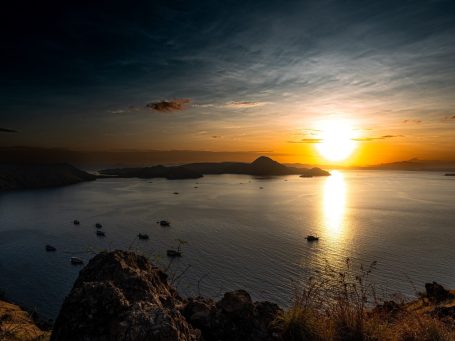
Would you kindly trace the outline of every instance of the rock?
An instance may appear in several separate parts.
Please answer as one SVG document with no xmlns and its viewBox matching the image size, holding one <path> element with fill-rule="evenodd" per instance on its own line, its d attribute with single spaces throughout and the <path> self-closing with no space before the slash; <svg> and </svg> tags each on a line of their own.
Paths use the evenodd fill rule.
<svg viewBox="0 0 455 341">
<path fill-rule="evenodd" d="M 215 340 L 226 341 L 230 340 L 234 341 L 247 340 L 260 341 L 273 340 L 273 328 L 272 323 L 281 311 L 278 305 L 268 302 L 253 302 L 248 292 L 241 290 L 225 293 L 223 298 L 216 303 L 212 300 L 208 300 L 203 298 L 189 299 L 183 311 L 187 321 L 195 327 L 201 330 L 203 340 L 208 341 Z"/>
<path fill-rule="evenodd" d="M 433 283 L 427 283 L 425 284 L 426 294 L 427 298 L 428 298 L 433 301 L 438 302 L 439 302 L 443 301 L 447 299 L 451 296 L 448 290 L 447 290 L 441 285 L 436 282 L 431 282 Z"/>
<path fill-rule="evenodd" d="M 237 291 L 225 293 L 223 299 L 217 303 L 217 307 L 225 314 L 229 314 L 233 317 L 244 318 L 248 318 L 252 315 L 254 307 L 253 303 L 249 294 L 244 290 L 237 290 Z"/>
<path fill-rule="evenodd" d="M 176 292 L 167 282 L 167 275 L 149 262 L 145 257 L 124 251 L 102 252 L 94 257 L 80 273 L 69 295 L 65 300 L 55 323 L 51 339 L 55 341 L 62 340 L 69 341 L 74 340 L 99 341 L 112 340 L 138 341 L 145 340 L 180 340 L 184 341 L 196 340 L 200 339 L 200 332 L 189 325 L 178 309 L 184 303 Z"/>
<path fill-rule="evenodd" d="M 401 312 L 403 312 L 403 306 L 399 304 L 392 300 L 390 301 L 384 301 L 383 304 L 378 304 L 372 311 L 372 313 L 377 314 L 382 318 L 385 319 L 392 319 L 396 318 L 399 314 Z"/>
<path fill-rule="evenodd" d="M 198 297 L 194 298 L 189 298 L 186 305 L 184 307 L 182 313 L 186 317 L 187 321 L 191 323 L 191 325 L 198 329 L 207 331 L 211 329 L 216 315 L 216 309 L 215 302 L 210 299 L 206 299 L 202 297 Z"/>
</svg>

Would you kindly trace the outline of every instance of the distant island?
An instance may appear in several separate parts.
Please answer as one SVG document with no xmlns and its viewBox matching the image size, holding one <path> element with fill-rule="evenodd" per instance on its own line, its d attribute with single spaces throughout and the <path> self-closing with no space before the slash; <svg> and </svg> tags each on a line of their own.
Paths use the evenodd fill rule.
<svg viewBox="0 0 455 341">
<path fill-rule="evenodd" d="M 266 156 L 261 156 L 251 163 L 235 162 L 205 163 L 192 163 L 179 166 L 160 166 L 136 168 L 123 168 L 99 170 L 99 174 L 104 175 L 120 177 L 155 178 L 178 179 L 187 179 L 198 178 L 208 174 L 241 174 L 258 176 L 300 175 L 303 177 L 329 176 L 330 173 L 317 167 L 311 168 L 305 168 L 289 167 L 279 163 Z"/>
<path fill-rule="evenodd" d="M 93 175 L 78 169 L 68 164 L 63 163 L 59 164 L 0 164 L 0 192 L 4 191 L 24 189 L 32 189 L 63 186 L 74 184 L 85 181 L 95 180 L 96 176 Z"/>
<path fill-rule="evenodd" d="M 327 165 L 327 167 L 335 169 L 346 170 L 377 170 L 410 171 L 424 171 L 447 172 L 455 172 L 455 161 L 447 160 L 422 160 L 417 158 L 413 158 L 408 160 L 377 164 L 373 165 L 357 166 Z M 286 166 L 301 168 L 305 168 L 309 166 L 305 164 L 295 163 L 286 164 Z"/>
</svg>

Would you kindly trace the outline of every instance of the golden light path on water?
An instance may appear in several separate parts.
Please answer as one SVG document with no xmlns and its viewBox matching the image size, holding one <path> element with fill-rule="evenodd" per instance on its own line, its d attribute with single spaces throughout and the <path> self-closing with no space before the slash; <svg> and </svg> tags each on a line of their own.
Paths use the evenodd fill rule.
<svg viewBox="0 0 455 341">
<path fill-rule="evenodd" d="M 347 184 L 343 173 L 339 171 L 330 171 L 331 176 L 325 178 L 321 185 L 321 191 L 319 211 L 320 237 L 320 241 L 310 245 L 315 253 L 311 253 L 303 262 L 303 266 L 325 272 L 327 265 L 341 269 L 344 263 L 346 254 L 345 246 L 346 238 L 349 233 L 346 216 L 348 196 L 347 193 Z"/>
<path fill-rule="evenodd" d="M 323 220 L 328 237 L 337 240 L 343 232 L 346 203 L 346 186 L 343 174 L 338 171 L 331 171 L 332 175 L 328 177 L 324 185 L 323 194 L 322 210 Z"/>
</svg>

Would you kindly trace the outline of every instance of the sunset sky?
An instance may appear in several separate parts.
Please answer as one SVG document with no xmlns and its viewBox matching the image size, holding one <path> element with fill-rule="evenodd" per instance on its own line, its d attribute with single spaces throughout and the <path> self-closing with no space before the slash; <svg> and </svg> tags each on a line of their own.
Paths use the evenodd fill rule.
<svg viewBox="0 0 455 341">
<path fill-rule="evenodd" d="M 101 1 L 35 2 L 31 5 L 17 4 L 15 8 L 2 6 L 0 109 L 0 146 L 58 147 L 81 150 L 181 150 L 259 152 L 286 162 L 364 164 L 410 159 L 455 159 L 455 2 L 451 0 L 377 1 L 216 1 Z M 339 160 L 331 160 L 320 149 L 325 140 L 328 151 L 342 141 L 350 152 Z"/>
</svg>

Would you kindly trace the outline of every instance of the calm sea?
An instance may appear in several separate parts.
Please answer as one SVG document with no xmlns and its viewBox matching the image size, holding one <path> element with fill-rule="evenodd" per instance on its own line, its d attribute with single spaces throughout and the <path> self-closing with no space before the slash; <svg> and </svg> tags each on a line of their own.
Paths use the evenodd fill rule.
<svg viewBox="0 0 455 341">
<path fill-rule="evenodd" d="M 176 247 L 178 239 L 186 241 L 183 250 L 184 256 L 171 264 L 171 272 L 183 275 L 177 285 L 183 295 L 201 294 L 216 297 L 228 290 L 244 288 L 257 300 L 269 300 L 285 305 L 289 304 L 296 281 L 307 277 L 328 263 L 335 267 L 341 266 L 347 257 L 358 263 L 378 262 L 375 274 L 378 285 L 387 295 L 398 292 L 409 295 L 429 281 L 436 281 L 455 289 L 455 179 L 434 172 L 344 171 L 327 178 L 302 178 L 291 176 L 262 179 L 239 175 L 215 175 L 196 180 L 175 180 L 105 179 L 62 188 L 4 193 L 0 195 L 0 286 L 8 298 L 28 308 L 35 308 L 45 317 L 54 319 L 64 298 L 69 292 L 80 268 L 69 263 L 70 256 L 78 256 L 87 261 L 98 251 L 117 248 L 134 250 L 145 254 L 164 267 L 168 265 L 166 249 Z M 101 239 L 95 235 L 95 222 L 102 222 L 106 237 Z M 303 239 L 309 234 L 321 236 L 318 242 L 310 243 Z M 58 249 L 55 253 L 44 252 L 45 244 L 52 244 Z M 155 222 L 162 219 L 170 220 L 171 227 L 161 227 Z M 137 240 L 137 233 L 147 233 L 151 238 L 147 241 Z M 78 227 L 72 224 L 74 218 L 82 221 Z"/>
</svg>

